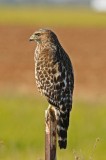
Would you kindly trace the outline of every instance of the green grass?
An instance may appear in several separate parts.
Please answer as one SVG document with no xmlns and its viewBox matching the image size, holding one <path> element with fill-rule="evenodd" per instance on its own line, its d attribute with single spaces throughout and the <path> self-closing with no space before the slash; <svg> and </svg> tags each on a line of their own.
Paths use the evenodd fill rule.
<svg viewBox="0 0 106 160">
<path fill-rule="evenodd" d="M 49 26 L 63 26 L 82 27 L 106 27 L 106 14 L 104 13 L 98 13 L 91 10 L 78 8 L 74 9 L 69 7 L 68 8 L 62 7 L 30 7 L 32 6 L 26 7 L 20 7 L 22 6 L 14 7 L 5 7 L 1 6 L 0 9 L 0 24 L 11 25 L 32 25 Z"/>
<path fill-rule="evenodd" d="M 44 111 L 48 105 L 46 101 L 40 97 L 21 96 L 17 96 L 0 96 L 0 160 L 29 160 L 40 159 L 44 160 Z M 65 160 L 63 159 L 71 160 L 69 159 L 75 160 L 75 155 L 79 157 L 83 160 L 82 156 L 85 160 L 90 160 L 90 156 L 93 152 L 92 160 L 101 160 L 99 159 L 105 160 L 106 138 L 105 127 L 105 121 L 106 109 L 105 105 L 101 103 L 75 102 L 73 108 L 71 115 L 70 126 L 68 133 L 68 146 L 67 150 L 58 150 L 58 155 L 57 153 L 58 160 Z M 100 140 L 96 145 L 94 152 L 93 147 L 98 136 Z"/>
</svg>

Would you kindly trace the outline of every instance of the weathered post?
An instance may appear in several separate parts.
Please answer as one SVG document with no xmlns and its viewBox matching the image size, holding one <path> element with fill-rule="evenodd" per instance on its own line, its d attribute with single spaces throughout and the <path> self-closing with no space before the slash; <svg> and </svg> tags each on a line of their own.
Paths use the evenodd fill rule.
<svg viewBox="0 0 106 160">
<path fill-rule="evenodd" d="M 52 106 L 48 108 L 45 112 L 45 160 L 56 160 L 56 120 L 55 111 Z"/>
</svg>

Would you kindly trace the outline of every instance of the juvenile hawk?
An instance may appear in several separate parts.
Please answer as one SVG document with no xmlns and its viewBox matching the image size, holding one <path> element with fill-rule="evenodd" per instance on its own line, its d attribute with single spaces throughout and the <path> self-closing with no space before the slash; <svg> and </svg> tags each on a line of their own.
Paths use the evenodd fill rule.
<svg viewBox="0 0 106 160">
<path fill-rule="evenodd" d="M 56 37 L 55 33 L 50 30 L 46 29 L 41 29 L 37 31 L 30 37 L 30 41 L 33 41 L 37 42 L 37 46 L 35 50 L 34 58 L 35 62 L 35 77 L 38 89 L 44 95 L 45 95 L 49 103 L 50 104 L 55 108 L 57 117 L 56 119 L 57 121 L 57 127 L 58 141 L 60 149 L 63 148 L 65 149 L 67 145 L 67 131 L 69 124 L 69 119 L 70 113 L 72 106 L 72 98 L 74 85 L 74 81 L 73 68 L 70 60 L 69 57 L 62 47 L 58 40 L 57 35 Z"/>
</svg>

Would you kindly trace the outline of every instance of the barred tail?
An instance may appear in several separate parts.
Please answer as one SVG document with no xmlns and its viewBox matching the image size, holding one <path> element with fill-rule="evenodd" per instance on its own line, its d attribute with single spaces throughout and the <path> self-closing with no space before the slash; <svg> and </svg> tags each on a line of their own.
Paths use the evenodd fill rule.
<svg viewBox="0 0 106 160">
<path fill-rule="evenodd" d="M 57 110 L 57 128 L 58 142 L 60 149 L 63 149 L 61 148 L 66 149 L 67 145 L 67 131 L 69 124 L 69 116 L 70 110 L 69 109 L 63 110 L 63 107 L 61 107 L 61 110 Z"/>
</svg>

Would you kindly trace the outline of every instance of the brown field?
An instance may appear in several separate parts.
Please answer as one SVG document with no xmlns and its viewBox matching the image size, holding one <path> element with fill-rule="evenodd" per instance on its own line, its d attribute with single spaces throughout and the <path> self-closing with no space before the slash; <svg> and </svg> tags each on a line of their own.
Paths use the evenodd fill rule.
<svg viewBox="0 0 106 160">
<path fill-rule="evenodd" d="M 94 98 L 100 98 L 106 97 L 106 29 L 86 28 L 60 28 L 58 27 L 53 29 L 57 34 L 59 38 L 62 45 L 67 52 L 71 58 L 74 67 L 75 77 L 75 93 L 76 97 Z M 1 93 L 10 91 L 14 93 L 14 92 L 25 93 L 35 93 L 36 92 L 34 76 L 34 64 L 33 57 L 35 46 L 35 44 L 29 42 L 29 37 L 38 27 L 15 26 L 0 26 L 0 87 Z"/>
</svg>

